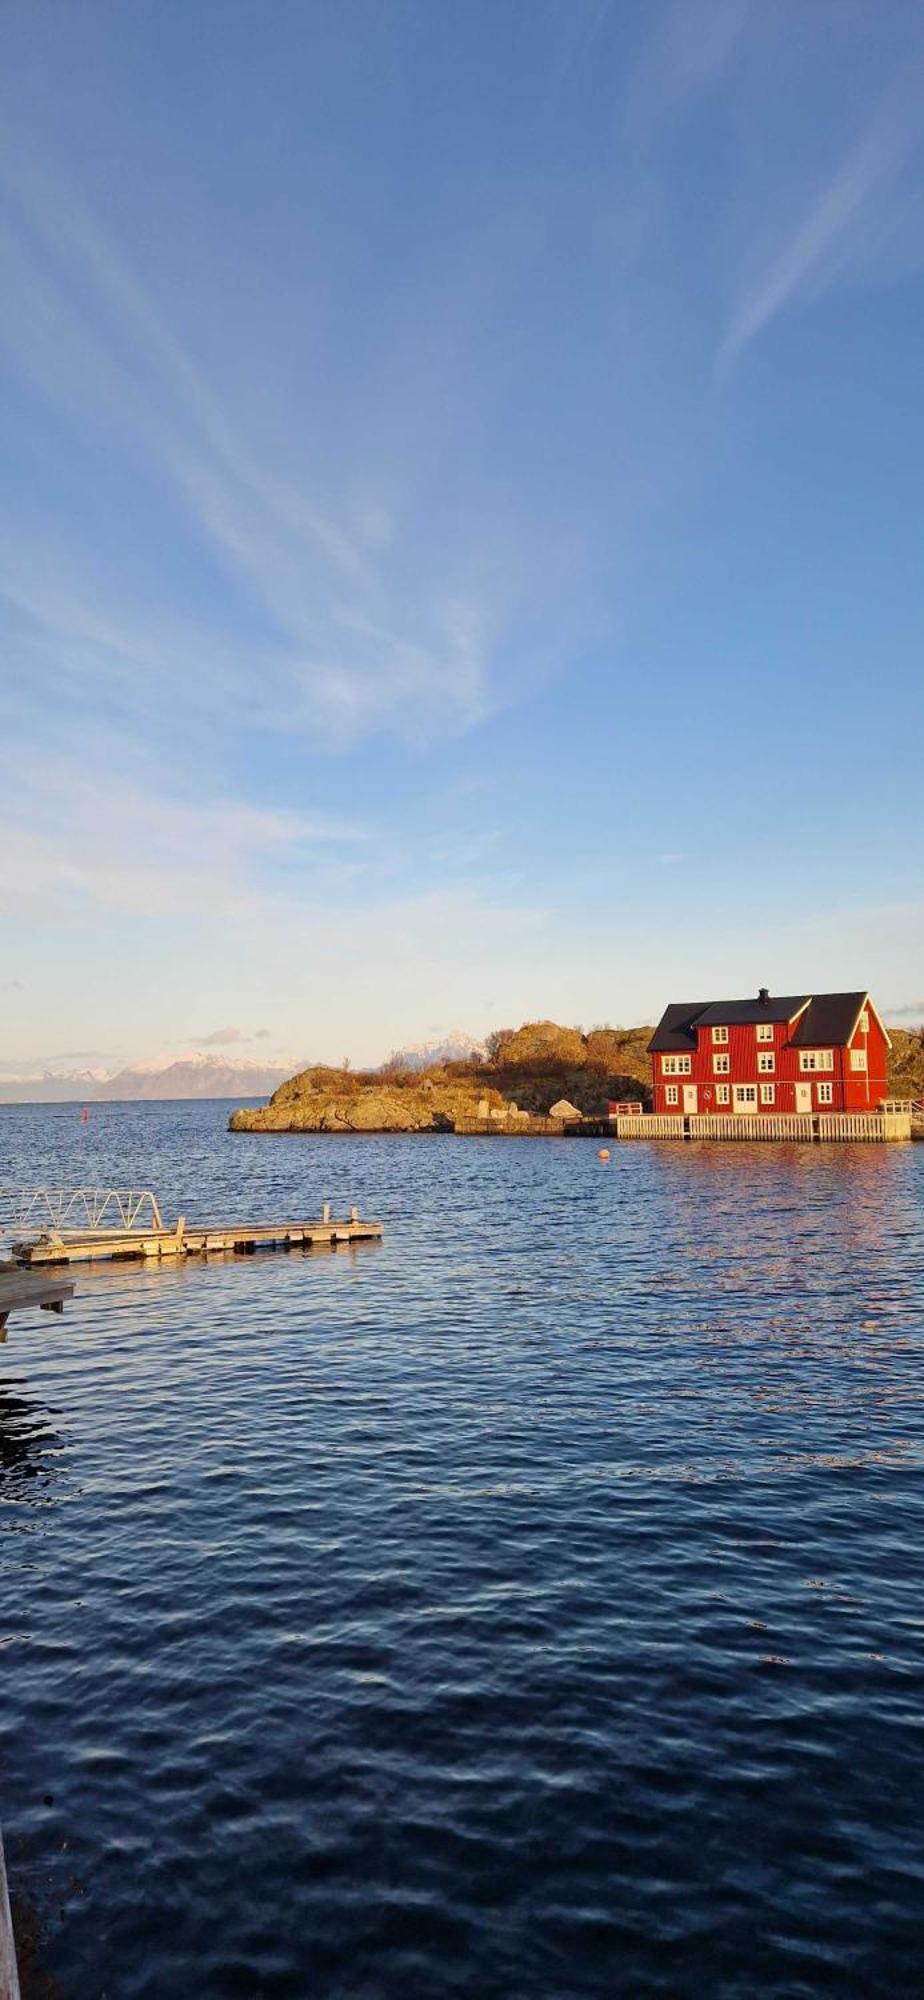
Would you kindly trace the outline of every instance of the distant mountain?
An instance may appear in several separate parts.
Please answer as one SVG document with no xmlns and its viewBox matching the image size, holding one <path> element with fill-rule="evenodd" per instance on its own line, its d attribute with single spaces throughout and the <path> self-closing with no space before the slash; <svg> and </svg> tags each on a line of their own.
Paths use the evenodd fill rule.
<svg viewBox="0 0 924 2000">
<path fill-rule="evenodd" d="M 96 1100 L 101 1081 L 106 1081 L 106 1073 L 98 1071 L 66 1072 L 60 1073 L 48 1070 L 36 1075 L 0 1074 L 0 1103 L 83 1102 Z"/>
<path fill-rule="evenodd" d="M 450 1030 L 446 1036 L 440 1039 L 425 1042 L 392 1052 L 382 1068 L 417 1072 L 451 1062 L 475 1062 L 483 1055 L 483 1046 L 461 1030 Z"/>
<path fill-rule="evenodd" d="M 178 1059 L 165 1064 L 142 1062 L 125 1068 L 97 1086 L 94 1097 L 108 1101 L 123 1100 L 190 1099 L 231 1097 L 238 1093 L 248 1096 L 266 1096 L 271 1094 L 288 1073 L 287 1068 L 244 1061 L 233 1061 L 220 1055 L 202 1054 Z"/>
<path fill-rule="evenodd" d="M 0 1102 L 80 1102 L 263 1097 L 269 1096 L 292 1071 L 292 1064 L 272 1065 L 230 1060 L 217 1054 L 198 1054 L 171 1060 L 157 1059 L 135 1063 L 113 1074 L 101 1070 L 63 1073 L 47 1071 L 35 1076 L 0 1076 Z"/>
</svg>

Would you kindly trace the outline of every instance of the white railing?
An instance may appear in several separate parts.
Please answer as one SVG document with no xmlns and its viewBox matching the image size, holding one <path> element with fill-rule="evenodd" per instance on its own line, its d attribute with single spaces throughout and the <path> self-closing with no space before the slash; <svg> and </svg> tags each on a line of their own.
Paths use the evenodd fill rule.
<svg viewBox="0 0 924 2000">
<path fill-rule="evenodd" d="M 755 1113 L 736 1114 L 692 1114 L 688 1121 L 690 1138 L 733 1140 L 802 1140 L 811 1141 L 813 1137 L 813 1117 L 809 1114 Z"/>
<path fill-rule="evenodd" d="M 164 1227 L 156 1198 L 152 1191 L 90 1188 L 65 1188 L 45 1186 L 25 1189 L 0 1188 L 0 1229 L 7 1233 L 10 1229 L 90 1230 L 129 1231 Z"/>
<path fill-rule="evenodd" d="M 618 1139 L 642 1139 L 646 1138 L 683 1139 L 685 1121 L 683 1114 L 647 1114 L 642 1116 L 632 1115 L 616 1115 L 610 1119 L 611 1128 Z"/>
</svg>

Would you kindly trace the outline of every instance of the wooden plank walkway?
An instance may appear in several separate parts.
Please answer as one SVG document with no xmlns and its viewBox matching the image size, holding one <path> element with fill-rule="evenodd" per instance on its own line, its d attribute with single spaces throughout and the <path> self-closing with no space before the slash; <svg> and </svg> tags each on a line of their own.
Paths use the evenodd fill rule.
<svg viewBox="0 0 924 2000">
<path fill-rule="evenodd" d="M 0 2000 L 20 2000 L 20 1992 L 3 1850 L 2 1835 L 0 1835 Z"/>
<path fill-rule="evenodd" d="M 260 1222 L 190 1226 L 182 1216 L 174 1228 L 119 1230 L 48 1231 L 38 1238 L 14 1244 L 12 1254 L 17 1263 L 34 1270 L 38 1267 L 109 1260 L 171 1259 L 220 1252 L 250 1254 L 261 1250 L 328 1247 L 382 1239 L 382 1223 L 361 1221 L 355 1208 L 346 1219 L 333 1219 L 326 1203 L 321 1218 L 304 1221 Z"/>
<path fill-rule="evenodd" d="M 73 1280 L 34 1275 L 15 1266 L 0 1269 L 0 1341 L 5 1340 L 7 1320 L 13 1311 L 36 1307 L 59 1314 L 63 1312 L 65 1301 L 73 1296 L 75 1285 Z"/>
</svg>

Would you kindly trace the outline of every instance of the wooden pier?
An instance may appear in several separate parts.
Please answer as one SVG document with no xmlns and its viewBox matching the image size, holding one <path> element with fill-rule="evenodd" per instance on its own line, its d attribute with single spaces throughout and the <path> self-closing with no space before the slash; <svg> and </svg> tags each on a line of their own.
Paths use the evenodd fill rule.
<svg viewBox="0 0 924 2000">
<path fill-rule="evenodd" d="M 73 1280 L 37 1276 L 11 1265 L 6 1267 L 0 1266 L 0 1342 L 5 1341 L 7 1320 L 12 1312 L 28 1308 L 38 1308 L 59 1314 L 63 1313 L 65 1301 L 73 1296 L 75 1285 Z"/>
<path fill-rule="evenodd" d="M 174 1227 L 164 1225 L 157 1210 L 159 1228 L 140 1224 L 128 1228 L 94 1227 L 75 1229 L 47 1228 L 33 1238 L 14 1242 L 11 1253 L 16 1264 L 33 1270 L 42 1267 L 115 1260 L 174 1259 L 218 1253 L 252 1254 L 262 1250 L 288 1250 L 298 1248 L 331 1247 L 381 1239 L 383 1231 L 381 1222 L 361 1220 L 355 1207 L 345 1219 L 332 1218 L 329 1204 L 325 1204 L 320 1219 L 273 1222 L 254 1221 L 232 1224 L 189 1225 L 181 1216 Z"/>
<path fill-rule="evenodd" d="M 911 1108 L 896 1108 L 873 1112 L 818 1112 L 802 1114 L 646 1114 L 642 1116 L 615 1116 L 608 1128 L 617 1140 L 670 1140 L 674 1141 L 872 1143 L 908 1141 L 912 1136 Z M 598 1122 L 584 1121 L 584 1127 L 599 1131 Z"/>
</svg>

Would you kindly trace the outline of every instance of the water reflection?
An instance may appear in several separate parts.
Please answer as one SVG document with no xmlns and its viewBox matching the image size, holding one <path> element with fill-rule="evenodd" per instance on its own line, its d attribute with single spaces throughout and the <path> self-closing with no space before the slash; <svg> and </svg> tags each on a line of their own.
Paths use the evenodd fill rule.
<svg viewBox="0 0 924 2000">
<path fill-rule="evenodd" d="M 48 1486 L 55 1473 L 55 1461 L 61 1449 L 61 1440 L 51 1421 L 51 1413 L 42 1401 L 29 1393 L 27 1383 L 15 1380 L 0 1383 L 0 1504 L 25 1500 L 45 1500 Z"/>
</svg>

